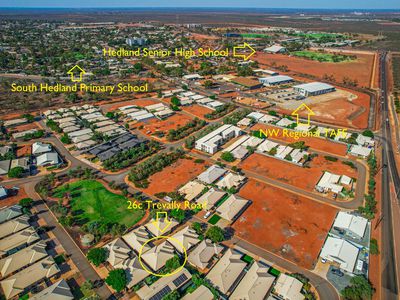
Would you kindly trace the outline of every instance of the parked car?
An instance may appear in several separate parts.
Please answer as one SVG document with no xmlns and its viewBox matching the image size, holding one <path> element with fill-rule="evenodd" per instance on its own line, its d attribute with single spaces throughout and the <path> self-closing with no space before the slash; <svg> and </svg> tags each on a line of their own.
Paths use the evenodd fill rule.
<svg viewBox="0 0 400 300">
<path fill-rule="evenodd" d="M 211 211 L 206 211 L 208 212 L 204 215 L 204 219 L 206 219 L 211 215 Z"/>
<path fill-rule="evenodd" d="M 340 277 L 343 277 L 344 275 L 344 273 L 338 269 L 334 268 L 331 270 L 332 274 L 336 275 Z"/>
</svg>

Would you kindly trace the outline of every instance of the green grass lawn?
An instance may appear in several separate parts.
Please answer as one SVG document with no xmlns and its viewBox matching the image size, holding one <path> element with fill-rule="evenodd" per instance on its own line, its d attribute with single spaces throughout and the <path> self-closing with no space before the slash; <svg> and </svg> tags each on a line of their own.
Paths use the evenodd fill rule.
<svg viewBox="0 0 400 300">
<path fill-rule="evenodd" d="M 308 51 L 295 51 L 290 53 L 292 54 L 292 55 L 318 61 L 325 62 L 336 62 L 349 61 L 353 59 L 349 56 L 343 55 L 338 55 L 331 53 L 327 53 Z"/>
<path fill-rule="evenodd" d="M 208 220 L 208 224 L 209 223 L 213 225 L 215 225 L 221 218 L 221 217 L 215 214 Z"/>
<path fill-rule="evenodd" d="M 56 189 L 54 196 L 56 198 L 62 198 L 65 193 L 70 193 L 71 200 L 70 203 L 72 210 L 72 212 L 77 214 L 81 220 L 86 220 L 86 222 L 98 221 L 104 223 L 117 223 L 126 225 L 128 228 L 138 222 L 144 214 L 144 211 L 140 210 L 128 210 L 127 198 L 121 195 L 114 194 L 106 189 L 101 182 L 93 180 L 83 180 L 64 185 Z"/>
</svg>

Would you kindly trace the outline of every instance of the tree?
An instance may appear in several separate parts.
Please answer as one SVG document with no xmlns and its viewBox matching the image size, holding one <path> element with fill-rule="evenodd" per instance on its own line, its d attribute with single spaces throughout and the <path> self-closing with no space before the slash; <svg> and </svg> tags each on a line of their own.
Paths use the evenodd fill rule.
<svg viewBox="0 0 400 300">
<path fill-rule="evenodd" d="M 206 233 L 206 237 L 210 239 L 211 240 L 216 243 L 216 242 L 220 242 L 224 240 L 224 232 L 220 227 L 216 226 L 213 226 L 209 228 Z"/>
<path fill-rule="evenodd" d="M 232 162 L 235 161 L 235 158 L 231 152 L 223 152 L 221 155 L 221 159 L 222 159 L 228 162 Z"/>
<path fill-rule="evenodd" d="M 72 141 L 71 140 L 67 134 L 65 132 L 61 137 L 60 139 L 62 143 L 67 144 L 71 144 Z"/>
<path fill-rule="evenodd" d="M 115 269 L 111 271 L 110 271 L 105 281 L 109 285 L 115 290 L 118 292 L 119 292 L 126 288 L 127 283 L 127 279 L 125 271 L 122 269 Z"/>
<path fill-rule="evenodd" d="M 24 208 L 29 208 L 31 207 L 33 203 L 33 199 L 31 198 L 24 198 L 19 201 L 19 205 Z"/>
<path fill-rule="evenodd" d="M 204 231 L 201 223 L 199 222 L 195 222 L 191 224 L 193 225 L 191 226 L 194 231 L 195 229 L 195 232 L 199 235 L 203 234 L 203 230 Z"/>
<path fill-rule="evenodd" d="M 174 255 L 173 257 L 166 261 L 165 267 L 169 273 L 179 268 L 181 265 L 179 258 L 177 255 Z"/>
<path fill-rule="evenodd" d="M 172 292 L 163 297 L 162 300 L 177 300 L 182 298 L 179 293 L 176 290 Z"/>
<path fill-rule="evenodd" d="M 105 262 L 107 258 L 108 254 L 106 249 L 102 248 L 93 248 L 89 250 L 87 256 L 88 260 L 94 264 L 96 266 L 98 266 Z"/>
<path fill-rule="evenodd" d="M 171 103 L 175 106 L 180 106 L 181 104 L 180 99 L 175 96 L 174 95 L 171 99 Z"/>
<path fill-rule="evenodd" d="M 19 167 L 15 167 L 9 170 L 8 175 L 9 178 L 21 178 L 23 175 L 25 171 L 23 167 L 17 166 Z"/>
<path fill-rule="evenodd" d="M 364 131 L 363 131 L 362 135 L 367 137 L 374 138 L 374 133 L 370 130 L 366 130 Z"/>
<path fill-rule="evenodd" d="M 175 210 L 171 210 L 170 213 L 171 217 L 172 217 L 177 220 L 177 221 L 181 223 L 185 218 L 185 211 L 181 209 L 173 209 Z"/>
<path fill-rule="evenodd" d="M 379 253 L 379 248 L 378 243 L 376 239 L 371 239 L 370 242 L 370 254 L 374 255 L 378 255 L 380 252 Z"/>
<path fill-rule="evenodd" d="M 358 300 L 371 299 L 373 294 L 375 290 L 374 289 L 370 283 L 364 276 L 360 275 L 355 275 L 357 276 L 352 277 L 350 281 L 350 285 L 346 287 L 341 291 L 341 295 L 346 299 L 353 300 Z"/>
</svg>

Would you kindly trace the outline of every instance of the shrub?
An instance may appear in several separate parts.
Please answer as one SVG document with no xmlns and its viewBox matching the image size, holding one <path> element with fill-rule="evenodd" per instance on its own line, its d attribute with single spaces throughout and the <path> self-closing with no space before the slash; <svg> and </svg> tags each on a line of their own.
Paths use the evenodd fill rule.
<svg viewBox="0 0 400 300">
<path fill-rule="evenodd" d="M 122 269 L 115 269 L 111 271 L 110 271 L 105 281 L 109 285 L 118 292 L 119 292 L 126 288 L 127 283 L 127 279 L 125 271 Z"/>
<path fill-rule="evenodd" d="M 107 258 L 107 250 L 103 248 L 93 248 L 89 250 L 87 256 L 88 260 L 94 264 L 96 266 L 98 266 L 105 262 Z"/>
</svg>

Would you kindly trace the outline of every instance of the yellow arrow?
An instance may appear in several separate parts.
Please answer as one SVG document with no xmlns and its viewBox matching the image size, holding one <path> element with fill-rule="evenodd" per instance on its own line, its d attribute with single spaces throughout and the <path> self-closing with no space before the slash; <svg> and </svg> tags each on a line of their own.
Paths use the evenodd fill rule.
<svg viewBox="0 0 400 300">
<path fill-rule="evenodd" d="M 296 119 L 297 125 L 303 124 L 306 125 L 310 125 L 310 116 L 315 115 L 315 113 L 304 103 L 303 103 L 295 109 L 291 114 L 291 115 L 296 116 Z M 297 112 L 303 109 L 306 109 L 308 111 L 307 114 L 307 124 L 301 123 L 299 117 L 299 113 Z"/>
<path fill-rule="evenodd" d="M 157 212 L 155 221 L 153 221 L 153 225 L 159 230 L 161 234 L 166 231 L 169 226 L 170 226 L 172 222 L 168 219 L 168 215 L 167 212 Z M 161 225 L 161 223 L 165 223 L 165 225 L 163 228 L 159 225 Z"/>
<path fill-rule="evenodd" d="M 250 46 L 250 45 L 245 42 L 243 45 L 244 46 L 234 46 L 233 51 L 233 56 L 236 57 L 240 57 L 244 59 L 244 60 L 248 60 L 250 57 L 256 53 L 256 50 Z M 244 53 L 242 53 L 246 51 L 246 50 L 250 50 L 251 52 L 251 53 L 247 55 Z M 238 53 L 238 50 L 242 50 L 241 53 Z"/>
<path fill-rule="evenodd" d="M 70 69 L 67 73 L 68 74 L 71 76 L 71 81 L 75 82 L 79 82 L 82 81 L 82 76 L 87 73 L 83 70 L 80 66 L 76 65 Z M 79 77 L 77 78 L 75 78 L 75 74 L 73 74 L 77 72 L 79 75 Z"/>
</svg>

